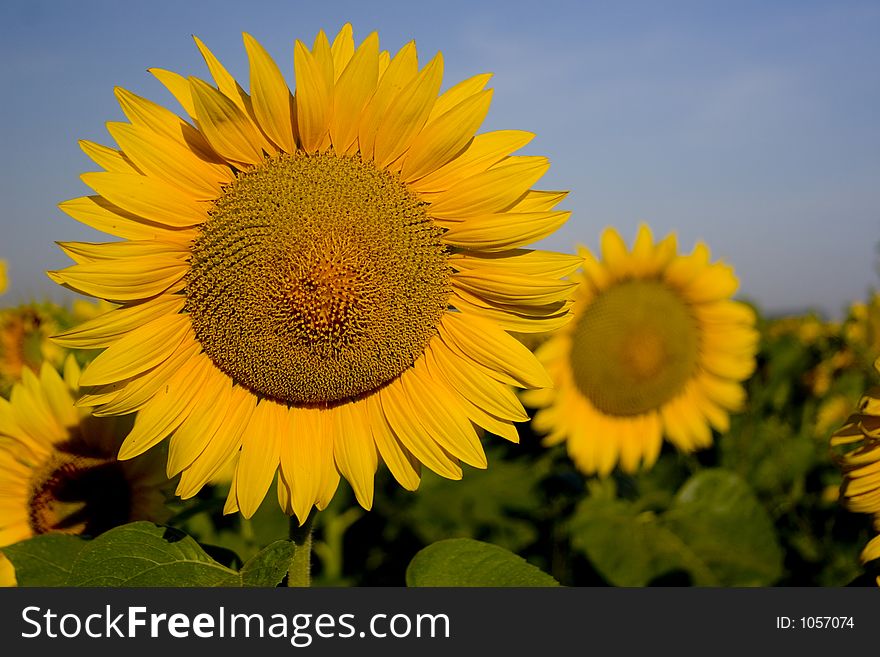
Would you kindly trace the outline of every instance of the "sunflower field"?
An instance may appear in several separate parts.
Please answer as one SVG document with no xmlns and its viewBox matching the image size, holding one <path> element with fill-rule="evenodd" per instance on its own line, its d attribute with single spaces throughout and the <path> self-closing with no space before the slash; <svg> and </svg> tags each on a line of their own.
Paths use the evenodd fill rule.
<svg viewBox="0 0 880 657">
<path fill-rule="evenodd" d="M 293 47 L 295 85 L 255 38 L 243 35 L 250 80 L 236 80 L 203 41 L 195 39 L 211 79 L 150 68 L 183 110 L 181 114 L 120 87 L 114 93 L 127 120 L 106 124 L 112 144 L 79 143 L 98 169 L 81 176 L 93 193 L 60 203 L 65 214 L 107 236 L 104 242 L 59 242 L 71 264 L 47 275 L 70 293 L 67 301 L 0 301 L 0 583 L 21 586 L 836 586 L 880 584 L 880 293 L 852 302 L 838 322 L 813 314 L 770 316 L 738 294 L 736 264 L 713 258 L 710 244 L 680 244 L 675 233 L 657 235 L 644 223 L 633 236 L 606 227 L 596 253 L 575 243 L 564 253 L 533 246 L 569 220 L 565 191 L 544 189 L 548 158 L 517 153 L 535 135 L 519 130 L 479 131 L 493 100 L 489 74 L 445 82 L 442 53 L 420 63 L 414 42 L 389 53 L 374 32 L 358 42 L 349 26 Z M 16 274 L 0 262 L 0 294 Z"/>
</svg>

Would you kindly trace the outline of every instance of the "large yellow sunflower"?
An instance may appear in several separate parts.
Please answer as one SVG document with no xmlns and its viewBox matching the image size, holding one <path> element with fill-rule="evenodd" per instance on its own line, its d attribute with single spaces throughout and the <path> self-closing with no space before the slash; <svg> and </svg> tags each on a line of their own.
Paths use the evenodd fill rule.
<svg viewBox="0 0 880 657">
<path fill-rule="evenodd" d="M 679 448 L 688 452 L 711 444 L 711 426 L 721 431 L 728 430 L 729 412 L 742 406 L 745 394 L 740 382 L 753 372 L 758 335 L 754 328 L 755 316 L 748 306 L 729 299 L 739 285 L 729 265 L 709 262 L 709 248 L 699 242 L 691 255 L 678 256 L 674 234 L 655 244 L 649 227 L 642 225 L 631 252 L 615 229 L 607 229 L 602 236 L 602 261 L 597 260 L 587 249 L 579 249 L 585 265 L 572 279 L 579 284 L 573 310 L 575 318 L 535 352 L 554 380 L 555 388 L 524 392 L 525 404 L 541 409 L 534 419 L 535 430 L 546 434 L 546 445 L 567 441 L 568 452 L 583 472 L 607 474 L 618 464 L 628 473 L 652 465 L 658 456 L 664 434 Z"/>
<path fill-rule="evenodd" d="M 77 264 L 49 276 L 76 291 L 119 303 L 122 307 L 59 337 L 66 347 L 107 347 L 83 373 L 84 399 L 100 416 L 140 411 L 119 458 L 133 458 L 170 434 L 168 471 L 181 474 L 179 495 L 190 497 L 241 450 L 226 509 L 253 515 L 277 472 L 280 505 L 303 522 L 314 505 L 322 509 L 334 494 L 341 474 L 350 482 L 361 505 L 372 506 L 374 473 L 381 458 L 404 488 L 417 487 L 421 463 L 447 478 L 461 478 L 461 464 L 486 467 L 479 428 L 517 441 L 514 423 L 527 417 L 509 386 L 542 387 L 551 383 L 532 353 L 506 332 L 552 330 L 567 321 L 571 283 L 561 280 L 580 264 L 576 257 L 518 248 L 554 231 L 570 213 L 553 209 L 566 193 L 530 189 L 550 166 L 544 157 L 510 155 L 533 138 L 528 132 L 501 131 L 475 135 L 490 105 L 489 74 L 472 77 L 439 94 L 444 63 L 440 53 L 420 69 L 413 42 L 392 57 L 381 49 L 375 32 L 357 46 L 347 24 L 331 44 L 321 31 L 311 47 L 295 42 L 295 95 L 278 67 L 256 40 L 243 35 L 250 63 L 250 94 L 245 91 L 197 38 L 214 83 L 153 69 L 189 115 L 191 122 L 121 88 L 115 92 L 130 123 L 108 124 L 120 150 L 86 142 L 82 146 L 105 171 L 82 176 L 98 194 L 61 204 L 75 219 L 125 240 L 106 244 L 62 244 Z"/>
<path fill-rule="evenodd" d="M 844 478 L 841 488 L 841 496 L 851 511 L 873 515 L 875 529 L 880 532 L 880 387 L 875 387 L 868 390 L 859 402 L 857 412 L 850 416 L 845 424 L 831 436 L 831 447 L 840 448 L 844 453 L 839 456 Z M 880 533 L 868 543 L 861 556 L 864 562 L 880 559 Z M 875 367 L 880 373 L 880 358 L 875 363 Z M 880 586 L 880 576 L 876 580 Z"/>
<path fill-rule="evenodd" d="M 120 462 L 115 457 L 123 438 L 132 426 L 129 418 L 95 418 L 87 410 L 74 406 L 80 369 L 71 355 L 65 362 L 63 379 L 51 365 L 44 363 L 38 376 L 26 369 L 20 382 L 13 387 L 9 401 L 0 397 L 0 546 L 9 545 L 36 535 L 51 532 L 96 535 L 115 526 L 138 520 L 164 521 L 168 516 L 162 489 L 167 483 L 162 453 L 156 450 L 131 461 Z M 0 585 L 14 584 L 11 566 L 0 556 Z"/>
</svg>

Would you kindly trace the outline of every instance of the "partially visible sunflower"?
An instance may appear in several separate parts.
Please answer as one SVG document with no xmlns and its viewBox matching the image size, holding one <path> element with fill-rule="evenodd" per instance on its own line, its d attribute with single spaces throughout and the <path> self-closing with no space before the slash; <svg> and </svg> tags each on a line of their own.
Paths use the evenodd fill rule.
<svg viewBox="0 0 880 657">
<path fill-rule="evenodd" d="M 508 130 L 475 135 L 490 106 L 489 75 L 478 75 L 439 93 L 444 67 L 440 54 L 419 70 L 415 46 L 409 42 L 392 58 L 373 33 L 357 47 L 347 24 L 331 44 L 321 31 L 311 49 L 297 40 L 294 53 L 295 95 L 279 69 L 256 39 L 243 35 L 251 66 L 249 95 L 197 38 L 214 83 L 153 68 L 193 122 L 120 88 L 116 94 L 130 123 L 108 124 L 120 150 L 83 141 L 83 148 L 105 171 L 82 176 L 98 194 L 61 204 L 74 219 L 125 240 L 103 244 L 68 243 L 61 246 L 78 264 L 49 276 L 72 289 L 122 306 L 58 338 L 65 347 L 107 349 L 83 372 L 84 399 L 100 416 L 140 412 L 119 458 L 133 458 L 171 434 L 168 471 L 181 474 L 179 495 L 190 498 L 240 451 L 225 511 L 253 515 L 276 476 L 280 506 L 304 522 L 313 507 L 325 508 L 344 475 L 364 508 L 372 506 L 374 473 L 381 458 L 404 488 L 417 488 L 422 463 L 447 478 L 460 479 L 463 464 L 487 467 L 480 439 L 482 428 L 516 442 L 515 422 L 528 419 L 510 386 L 530 388 L 551 385 L 547 375 L 530 351 L 507 333 L 551 330 L 567 322 L 571 283 L 561 280 L 580 265 L 576 257 L 518 248 L 555 231 L 570 215 L 554 209 L 566 193 L 530 189 L 550 166 L 545 157 L 511 155 L 533 138 L 529 133 Z"/>
<path fill-rule="evenodd" d="M 0 310 L 0 395 L 7 395 L 13 384 L 21 380 L 24 371 L 39 372 L 42 362 L 47 362 L 56 367 L 61 367 L 66 352 L 48 338 L 62 328 L 58 321 L 59 314 L 64 311 L 59 307 L 53 307 L 49 304 L 28 303 L 15 307 Z"/>
<path fill-rule="evenodd" d="M 850 416 L 844 425 L 831 436 L 831 446 L 844 452 L 838 456 L 844 477 L 841 489 L 841 496 L 845 501 L 847 508 L 854 512 L 872 514 L 875 528 L 880 533 L 880 387 L 875 387 L 868 390 L 859 402 L 857 412 Z M 864 563 L 880 559 L 880 534 L 871 540 L 863 551 L 861 557 Z M 875 363 L 875 367 L 880 374 L 880 358 Z M 876 580 L 880 586 L 880 576 Z"/>
<path fill-rule="evenodd" d="M 6 261 L 0 259 L 0 295 L 4 294 L 8 287 L 8 282 L 7 265 Z"/>
<path fill-rule="evenodd" d="M 691 255 L 677 256 L 674 234 L 655 244 L 650 229 L 642 224 L 631 252 L 615 229 L 607 229 L 602 236 L 602 261 L 596 259 L 588 249 L 579 250 L 585 265 L 572 279 L 579 284 L 573 310 L 575 318 L 535 352 L 554 380 L 555 388 L 523 393 L 525 404 L 540 409 L 533 422 L 536 430 L 546 434 L 545 443 L 551 445 L 566 441 L 569 454 L 583 472 L 606 475 L 618 464 L 627 473 L 652 466 L 659 454 L 663 435 L 684 452 L 710 446 L 712 439 L 711 426 L 722 432 L 729 428 L 729 412 L 741 408 L 746 394 L 740 383 L 753 372 L 758 341 L 754 313 L 747 305 L 730 299 L 739 284 L 729 265 L 709 262 L 709 248 L 699 242 Z"/>
<path fill-rule="evenodd" d="M 7 396 L 13 384 L 21 380 L 23 371 L 39 372 L 42 364 L 47 361 L 57 369 L 61 368 L 68 352 L 52 341 L 51 336 L 78 323 L 95 317 L 113 308 L 111 304 L 104 302 L 93 303 L 77 299 L 70 308 L 48 301 L 26 303 L 15 307 L 0 309 L 0 395 Z M 80 363 L 87 362 L 89 354 L 82 352 Z"/>
<path fill-rule="evenodd" d="M 0 546 L 9 545 L 36 535 L 51 532 L 96 535 L 115 526 L 138 520 L 164 521 L 168 516 L 162 489 L 167 483 L 161 450 L 156 450 L 131 461 L 117 461 L 116 454 L 122 440 L 131 427 L 131 418 L 94 418 L 87 410 L 75 407 L 76 382 L 81 372 L 71 355 L 65 362 L 63 379 L 51 365 L 43 363 L 38 377 L 26 368 L 21 381 L 13 387 L 9 401 L 0 397 Z M 0 584 L 13 585 L 11 566 L 0 557 Z"/>
<path fill-rule="evenodd" d="M 862 355 L 870 359 L 868 364 L 874 359 L 880 357 L 880 292 L 874 292 L 866 302 L 858 302 L 851 305 L 843 325 L 843 335 L 848 345 Z"/>
</svg>

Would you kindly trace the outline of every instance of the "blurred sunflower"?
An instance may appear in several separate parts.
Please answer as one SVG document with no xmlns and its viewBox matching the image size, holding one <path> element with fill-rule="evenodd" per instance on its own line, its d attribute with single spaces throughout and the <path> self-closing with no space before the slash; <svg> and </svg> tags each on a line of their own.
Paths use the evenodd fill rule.
<svg viewBox="0 0 880 657">
<path fill-rule="evenodd" d="M 156 451 L 131 461 L 121 462 L 115 457 L 125 433 L 132 427 L 129 418 L 96 418 L 74 404 L 80 370 L 72 355 L 65 362 L 63 379 L 51 365 L 44 363 L 38 376 L 26 369 L 20 382 L 13 387 L 9 401 L 0 397 L 0 546 L 9 545 L 36 535 L 51 532 L 96 535 L 113 527 L 136 520 L 164 521 L 168 516 L 161 487 L 167 483 L 163 465 L 164 455 Z M 0 558 L 0 585 L 15 584 L 13 569 L 5 558 Z"/>
<path fill-rule="evenodd" d="M 871 295 L 867 302 L 858 302 L 851 305 L 843 326 L 843 334 L 847 344 L 861 354 L 872 360 L 880 356 L 880 293 L 876 292 Z"/>
<path fill-rule="evenodd" d="M 831 436 L 831 447 L 844 451 L 838 457 L 843 474 L 843 482 L 841 486 L 841 495 L 847 507 L 853 512 L 873 514 L 875 529 L 880 533 L 880 387 L 875 387 L 868 390 L 859 402 L 857 412 L 850 416 L 842 427 Z M 868 543 L 861 555 L 864 562 L 880 559 L 880 534 Z M 875 363 L 875 367 L 880 373 L 880 358 Z M 880 586 L 880 576 L 876 580 Z"/>
<path fill-rule="evenodd" d="M 12 308 L 0 309 L 0 395 L 7 395 L 13 384 L 21 380 L 24 371 L 38 372 L 43 362 L 48 362 L 56 367 L 60 367 L 64 359 L 64 350 L 53 343 L 49 338 L 60 329 L 58 318 L 63 309 L 51 304 L 28 303 Z"/>
<path fill-rule="evenodd" d="M 655 244 L 649 227 L 642 225 L 631 252 L 615 229 L 607 229 L 602 236 L 602 262 L 583 248 L 584 268 L 572 279 L 579 284 L 573 311 L 576 318 L 535 352 L 557 385 L 554 389 L 528 391 L 521 396 L 527 405 L 540 409 L 533 422 L 536 430 L 546 434 L 545 443 L 551 445 L 567 441 L 568 452 L 579 468 L 587 473 L 607 474 L 618 464 L 628 472 L 653 465 L 659 454 L 663 434 L 681 450 L 690 451 L 711 445 L 711 426 L 722 432 L 729 428 L 729 412 L 741 408 L 746 394 L 740 383 L 753 372 L 758 339 L 753 311 L 747 305 L 729 299 L 739 285 L 729 265 L 709 262 L 709 248 L 699 242 L 691 255 L 677 256 L 674 234 Z"/>
<path fill-rule="evenodd" d="M 8 283 L 7 264 L 4 260 L 0 259 L 0 295 L 4 294 L 8 287 Z"/>
<path fill-rule="evenodd" d="M 121 304 L 119 308 L 58 338 L 69 347 L 107 347 L 83 373 L 84 399 L 100 416 L 140 411 L 119 458 L 135 457 L 170 434 L 168 472 L 181 474 L 179 495 L 192 496 L 241 450 L 225 511 L 253 515 L 279 470 L 277 489 L 281 506 L 304 522 L 312 507 L 325 508 L 344 475 L 364 508 L 372 506 L 374 474 L 380 457 L 404 488 L 417 488 L 421 463 L 449 479 L 461 478 L 461 462 L 480 468 L 487 466 L 477 427 L 516 441 L 515 422 L 528 418 L 509 386 L 542 387 L 551 383 L 532 353 L 506 332 L 550 331 L 568 321 L 571 284 L 563 280 L 581 262 L 572 256 L 518 249 L 560 227 L 570 213 L 553 209 L 566 193 L 531 190 L 550 165 L 545 157 L 510 155 L 533 137 L 517 130 L 475 134 L 490 106 L 489 74 L 466 79 L 438 96 L 444 65 L 440 54 L 419 70 L 414 42 L 406 45 L 393 57 L 381 50 L 375 32 L 357 46 L 347 24 L 331 44 L 321 31 L 310 48 L 297 40 L 293 59 L 297 85 L 293 96 L 276 64 L 251 35 L 243 35 L 250 63 L 250 94 L 246 93 L 200 40 L 196 39 L 215 84 L 153 68 L 194 123 L 121 88 L 116 93 L 129 122 L 108 125 L 121 151 L 84 141 L 83 147 L 106 171 L 82 176 L 98 195 L 64 202 L 61 209 L 86 224 L 126 240 L 104 244 L 62 244 L 77 264 L 49 276 L 74 290 Z"/>
<path fill-rule="evenodd" d="M 67 352 L 50 339 L 53 334 L 110 310 L 113 306 L 105 302 L 93 303 L 78 299 L 70 308 L 51 302 L 30 302 L 14 307 L 0 309 L 0 395 L 7 396 L 13 384 L 21 380 L 23 371 L 39 372 L 42 364 L 47 361 L 57 369 L 62 367 Z M 80 362 L 86 362 L 86 353 Z"/>
</svg>

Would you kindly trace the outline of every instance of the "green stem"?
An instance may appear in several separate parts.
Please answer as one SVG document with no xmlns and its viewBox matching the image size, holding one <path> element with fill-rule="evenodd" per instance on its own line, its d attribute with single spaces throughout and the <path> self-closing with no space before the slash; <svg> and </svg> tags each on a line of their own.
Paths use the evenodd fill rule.
<svg viewBox="0 0 880 657">
<path fill-rule="evenodd" d="M 314 508 L 304 523 L 300 526 L 295 516 L 290 516 L 290 540 L 292 544 L 292 551 L 288 569 L 288 575 L 287 586 L 292 587 L 309 587 L 311 583 L 312 524 L 316 513 Z"/>
</svg>

